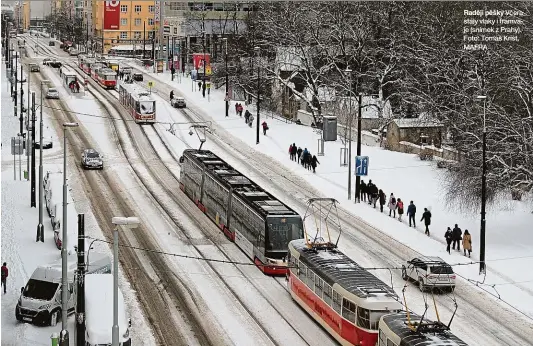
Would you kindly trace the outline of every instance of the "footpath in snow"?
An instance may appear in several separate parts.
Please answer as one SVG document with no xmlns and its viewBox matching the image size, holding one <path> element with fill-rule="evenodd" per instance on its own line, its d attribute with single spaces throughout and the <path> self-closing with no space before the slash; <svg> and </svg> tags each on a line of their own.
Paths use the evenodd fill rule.
<svg viewBox="0 0 533 346">
<path fill-rule="evenodd" d="M 209 98 L 204 98 L 192 79 L 181 76 L 172 81 L 170 73 L 157 74 L 132 62 L 130 65 L 150 75 L 155 83 L 166 83 L 176 91 L 176 96 L 184 96 L 190 105 L 200 110 L 215 123 L 214 128 L 221 127 L 240 139 L 243 145 L 248 145 L 280 162 L 290 173 L 297 174 L 328 197 L 335 197 L 346 210 L 360 217 L 380 231 L 424 255 L 440 256 L 449 263 L 461 263 L 466 264 L 478 261 L 479 243 L 479 213 L 464 214 L 447 205 L 442 188 L 445 171 L 436 168 L 436 162 L 421 161 L 417 155 L 388 151 L 376 146 L 362 145 L 362 154 L 370 157 L 369 176 L 362 179 L 367 182 L 370 178 L 388 196 L 392 193 L 407 205 L 412 200 L 417 207 L 416 228 L 409 227 L 407 214 L 401 222 L 388 216 L 389 211 L 386 205 L 383 213 L 364 203 L 357 204 L 347 200 L 347 167 L 340 167 L 340 150 L 344 145 L 339 141 L 325 143 L 325 156 L 317 156 L 320 163 L 315 174 L 289 159 L 288 147 L 292 142 L 316 155 L 319 135 L 312 128 L 285 122 L 281 117 L 272 118 L 268 113 L 261 115 L 261 121 L 266 120 L 270 129 L 265 137 L 261 132 L 260 144 L 256 144 L 256 124 L 251 129 L 235 111 L 235 101 L 230 102 L 229 117 L 225 117 L 224 91 L 212 89 Z M 455 271 L 475 285 L 504 300 L 533 318 L 533 271 L 529 270 L 533 265 L 533 236 L 530 231 L 533 223 L 533 205 L 527 202 L 512 201 L 510 198 L 490 207 L 487 214 L 487 276 L 479 276 L 479 264 L 456 266 Z M 473 252 L 471 258 L 464 257 L 463 252 L 446 253 L 444 235 L 447 227 L 453 228 L 456 223 L 463 231 L 468 229 L 473 239 Z M 432 214 L 430 239 L 424 235 L 424 225 L 420 220 L 424 208 L 430 209 Z M 174 140 L 179 148 L 184 148 L 183 134 L 187 132 L 186 125 L 179 125 L 181 130 Z M 256 112 L 253 104 L 249 109 L 255 117 Z M 168 95 L 160 95 L 163 99 L 168 101 Z M 352 190 L 355 184 L 355 177 L 352 177 Z M 356 143 L 352 143 L 355 152 Z"/>
</svg>

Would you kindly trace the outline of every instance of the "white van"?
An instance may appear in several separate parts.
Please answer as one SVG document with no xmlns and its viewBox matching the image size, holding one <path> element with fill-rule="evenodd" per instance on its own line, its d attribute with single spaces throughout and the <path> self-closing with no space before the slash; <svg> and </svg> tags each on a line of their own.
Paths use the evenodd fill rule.
<svg viewBox="0 0 533 346">
<path fill-rule="evenodd" d="M 49 265 L 39 266 L 33 273 L 30 278 L 25 287 L 21 287 L 21 294 L 17 304 L 15 313 L 17 321 L 28 322 L 35 324 L 55 326 L 61 319 L 61 298 L 62 262 L 59 260 Z M 74 288 L 74 274 L 77 267 L 77 256 L 73 255 L 68 257 L 68 287 L 69 291 L 68 308 L 68 314 L 73 313 L 75 309 L 76 296 Z M 91 253 L 91 262 L 88 268 L 88 273 L 110 273 L 112 265 L 110 257 L 100 253 Z"/>
<path fill-rule="evenodd" d="M 112 341 L 113 311 L 113 275 L 109 274 L 91 274 L 85 276 L 85 308 L 86 346 L 110 345 Z M 119 289 L 118 294 L 118 307 L 119 345 L 124 346 L 131 346 L 130 332 L 131 321 L 128 317 L 125 307 L 124 299 L 121 291 Z"/>
<path fill-rule="evenodd" d="M 62 188 L 63 183 L 62 178 L 62 173 L 55 173 L 49 172 L 45 177 L 43 186 L 45 193 L 45 202 L 49 216 L 52 218 L 52 227 L 53 225 L 53 220 L 55 213 L 54 207 L 56 203 L 62 202 Z"/>
</svg>

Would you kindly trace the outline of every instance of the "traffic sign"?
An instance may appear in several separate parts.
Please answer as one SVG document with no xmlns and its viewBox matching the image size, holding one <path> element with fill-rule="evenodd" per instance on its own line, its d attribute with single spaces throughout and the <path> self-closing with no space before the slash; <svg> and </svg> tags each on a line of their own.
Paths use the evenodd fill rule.
<svg viewBox="0 0 533 346">
<path fill-rule="evenodd" d="M 154 86 L 154 82 L 153 81 L 149 81 L 148 83 L 148 87 L 150 87 L 150 88 Z"/>
<path fill-rule="evenodd" d="M 12 137 L 11 140 L 11 154 L 14 155 L 22 155 L 24 151 L 23 148 L 23 138 L 20 136 L 16 136 L 18 137 Z"/>
<path fill-rule="evenodd" d="M 367 156 L 356 156 L 355 165 L 355 175 L 358 176 L 366 176 L 368 175 L 369 157 Z"/>
</svg>

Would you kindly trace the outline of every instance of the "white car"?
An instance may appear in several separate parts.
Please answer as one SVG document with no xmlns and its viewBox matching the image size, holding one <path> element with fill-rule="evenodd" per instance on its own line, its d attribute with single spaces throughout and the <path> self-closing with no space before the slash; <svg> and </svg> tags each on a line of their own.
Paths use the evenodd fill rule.
<svg viewBox="0 0 533 346">
<path fill-rule="evenodd" d="M 171 105 L 175 108 L 186 108 L 186 103 L 184 98 L 182 97 L 176 97 L 171 100 Z"/>
<path fill-rule="evenodd" d="M 419 256 L 407 262 L 407 266 L 402 265 L 402 278 L 405 280 L 413 280 L 417 282 L 420 290 L 423 292 L 427 289 L 439 288 L 440 290 L 447 289 L 451 291 L 455 290 L 456 280 L 456 275 L 453 270 L 452 267 L 439 257 Z"/>
<path fill-rule="evenodd" d="M 47 90 L 46 97 L 48 99 L 59 99 L 59 93 L 57 89 L 55 88 L 50 88 Z"/>
</svg>

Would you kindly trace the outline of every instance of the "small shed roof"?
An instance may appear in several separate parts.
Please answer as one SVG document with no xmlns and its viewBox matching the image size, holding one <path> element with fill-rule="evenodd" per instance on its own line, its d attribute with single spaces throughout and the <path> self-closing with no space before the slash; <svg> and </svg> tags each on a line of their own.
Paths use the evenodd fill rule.
<svg viewBox="0 0 533 346">
<path fill-rule="evenodd" d="M 443 127 L 443 124 L 439 121 L 435 119 L 421 118 L 403 118 L 399 119 L 394 119 L 393 122 L 400 128 L 426 128 Z"/>
</svg>

